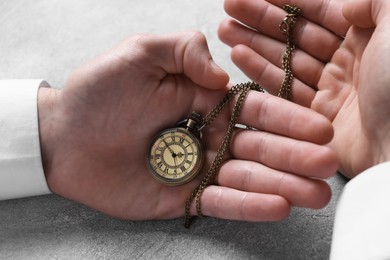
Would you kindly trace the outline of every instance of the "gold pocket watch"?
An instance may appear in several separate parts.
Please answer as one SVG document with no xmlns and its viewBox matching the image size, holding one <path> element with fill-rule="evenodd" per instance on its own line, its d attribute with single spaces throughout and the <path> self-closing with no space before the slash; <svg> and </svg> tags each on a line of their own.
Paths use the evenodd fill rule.
<svg viewBox="0 0 390 260">
<path fill-rule="evenodd" d="M 170 186 L 176 186 L 184 184 L 192 180 L 199 172 L 202 166 L 204 156 L 201 141 L 201 133 L 199 129 L 202 119 L 198 113 L 193 112 L 189 118 L 178 123 L 176 127 L 171 128 L 161 131 L 153 138 L 148 150 L 147 163 L 149 170 L 152 175 L 157 181 Z"/>
</svg>

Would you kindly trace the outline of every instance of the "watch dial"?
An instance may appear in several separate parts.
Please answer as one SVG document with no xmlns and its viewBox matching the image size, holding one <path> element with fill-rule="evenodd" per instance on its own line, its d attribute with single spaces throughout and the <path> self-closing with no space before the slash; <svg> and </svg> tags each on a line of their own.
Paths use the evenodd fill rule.
<svg viewBox="0 0 390 260">
<path fill-rule="evenodd" d="M 203 160 L 203 156 L 199 140 L 190 132 L 183 128 L 173 128 L 162 132 L 156 136 L 156 137 L 152 142 L 149 150 L 148 161 L 149 168 L 153 176 L 159 181 L 169 185 L 178 185 L 183 184 L 193 179 L 199 171 L 202 165 Z"/>
</svg>

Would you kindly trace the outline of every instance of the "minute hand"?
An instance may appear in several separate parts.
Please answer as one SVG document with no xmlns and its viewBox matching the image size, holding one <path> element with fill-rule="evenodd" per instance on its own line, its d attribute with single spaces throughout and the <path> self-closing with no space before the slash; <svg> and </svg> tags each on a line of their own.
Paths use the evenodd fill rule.
<svg viewBox="0 0 390 260">
<path fill-rule="evenodd" d="M 171 152 L 172 156 L 175 155 L 175 152 L 173 151 L 165 140 L 163 140 L 164 143 L 170 152 Z"/>
</svg>

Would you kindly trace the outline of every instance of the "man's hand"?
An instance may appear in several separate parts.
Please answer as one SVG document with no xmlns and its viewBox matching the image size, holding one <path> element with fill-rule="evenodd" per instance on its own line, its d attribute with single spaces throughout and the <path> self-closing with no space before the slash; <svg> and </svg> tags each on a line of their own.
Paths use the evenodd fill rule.
<svg viewBox="0 0 390 260">
<path fill-rule="evenodd" d="M 211 111 L 227 91 L 228 75 L 214 64 L 203 35 L 195 32 L 167 35 L 147 35 L 131 37 L 107 53 L 76 70 L 61 90 L 41 89 L 39 97 L 39 111 L 41 142 L 46 177 L 50 188 L 55 193 L 97 209 L 104 213 L 118 218 L 136 220 L 177 218 L 183 216 L 185 200 L 198 184 L 210 165 L 225 134 L 232 107 L 225 109 L 215 122 L 203 130 L 206 161 L 201 174 L 194 180 L 182 186 L 168 187 L 155 181 L 147 170 L 146 157 L 148 144 L 156 133 L 164 128 L 171 127 L 195 110 L 203 115 Z M 221 168 L 213 185 L 207 187 L 202 196 L 202 210 L 205 215 L 229 219 L 256 221 L 278 220 L 287 217 L 291 206 L 319 208 L 327 204 L 330 197 L 330 188 L 322 179 L 330 177 L 337 170 L 337 161 L 333 151 L 322 145 L 330 141 L 333 135 L 331 124 L 325 117 L 310 110 L 266 94 L 251 92 L 243 106 L 240 122 L 254 127 L 262 131 L 240 131 L 235 133 L 230 149 L 230 157 Z M 195 214 L 194 205 L 190 211 Z M 306 127 L 301 127 L 303 121 Z"/>
<path fill-rule="evenodd" d="M 221 39 L 233 48 L 232 59 L 247 75 L 264 86 L 270 93 L 277 93 L 283 74 L 281 67 L 281 58 L 285 49 L 284 37 L 278 30 L 278 25 L 286 15 L 281 8 L 286 4 L 298 5 L 302 10 L 302 17 L 297 21 L 295 38 L 297 47 L 292 60 L 292 69 L 296 78 L 292 87 L 292 100 L 297 103 L 312 108 L 326 116 L 332 121 L 335 131 L 335 136 L 330 145 L 337 153 L 341 163 L 340 170 L 347 176 L 352 177 L 371 166 L 390 159 L 390 122 L 389 118 L 390 106 L 390 77 L 386 67 L 390 62 L 389 46 L 390 32 L 388 25 L 390 18 L 390 2 L 386 0 L 359 0 L 344 5 L 344 1 L 333 0 L 303 1 L 271 0 L 267 1 L 239 0 L 225 0 L 225 8 L 231 16 L 249 27 L 245 27 L 230 19 L 222 23 L 219 32 Z"/>
</svg>

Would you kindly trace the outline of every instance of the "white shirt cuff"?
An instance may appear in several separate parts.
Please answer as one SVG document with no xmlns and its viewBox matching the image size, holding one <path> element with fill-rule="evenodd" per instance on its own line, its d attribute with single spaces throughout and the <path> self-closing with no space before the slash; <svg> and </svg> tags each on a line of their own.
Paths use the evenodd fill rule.
<svg viewBox="0 0 390 260">
<path fill-rule="evenodd" d="M 390 259 L 390 162 L 386 162 L 375 166 L 365 171 L 354 178 L 345 186 L 337 206 L 331 252 L 331 259 L 335 260 L 340 259 L 346 260 L 351 259 L 355 260 L 364 259 Z"/>
<path fill-rule="evenodd" d="M 48 194 L 50 191 L 47 185 L 43 169 L 40 148 L 38 121 L 37 96 L 39 87 L 50 87 L 45 81 L 39 80 L 0 80 L 0 180 L 0 200 L 30 196 Z"/>
</svg>

